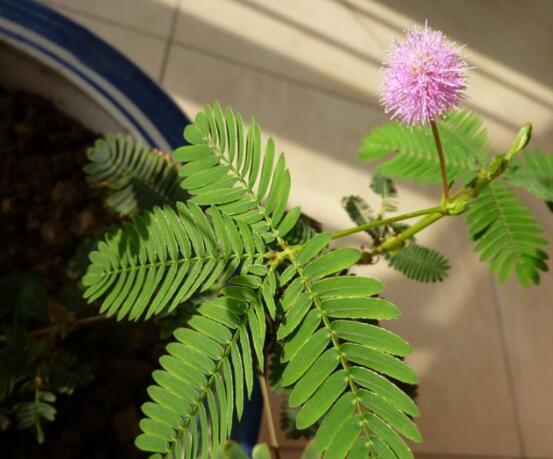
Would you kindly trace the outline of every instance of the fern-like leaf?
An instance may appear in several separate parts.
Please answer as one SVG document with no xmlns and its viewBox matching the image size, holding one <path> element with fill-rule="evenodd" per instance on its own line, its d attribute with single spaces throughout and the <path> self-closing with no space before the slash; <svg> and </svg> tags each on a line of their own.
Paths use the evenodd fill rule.
<svg viewBox="0 0 553 459">
<path fill-rule="evenodd" d="M 364 138 L 359 150 L 359 157 L 364 160 L 371 161 L 392 155 L 392 157 L 379 165 L 377 170 L 386 176 L 428 183 L 439 183 L 441 179 L 439 161 L 430 127 L 426 126 L 407 127 L 399 123 L 388 123 L 375 129 Z M 487 134 L 479 118 L 475 115 L 467 111 L 457 111 L 438 123 L 444 149 L 449 178 L 453 180 L 464 176 L 468 173 L 476 171 L 479 165 L 485 162 L 488 153 Z"/>
<path fill-rule="evenodd" d="M 301 406 L 296 422 L 299 429 L 306 428 L 323 419 L 315 438 L 317 449 L 328 457 L 369 457 L 383 447 L 395 452 L 398 458 L 411 458 L 412 454 L 397 432 L 414 441 L 421 441 L 420 432 L 408 416 L 418 416 L 418 410 L 413 401 L 386 377 L 413 384 L 418 382 L 417 375 L 400 359 L 410 352 L 410 347 L 402 338 L 368 322 L 393 319 L 399 315 L 398 309 L 392 303 L 374 296 L 382 292 L 382 284 L 373 279 L 339 274 L 358 261 L 361 253 L 355 249 L 338 249 L 321 254 L 331 240 L 331 233 L 321 233 L 306 244 L 292 260 L 298 276 L 291 279 L 280 299 L 280 306 L 285 315 L 276 337 L 284 342 L 283 359 L 287 364 L 282 376 L 282 384 L 291 389 L 289 403 L 291 407 Z"/>
<path fill-rule="evenodd" d="M 154 373 L 156 384 L 148 390 L 152 401 L 145 404 L 138 446 L 144 450 L 169 457 L 206 458 L 210 452 L 216 457 L 229 433 L 234 413 L 241 414 L 244 395 L 251 393 L 254 357 L 259 368 L 263 368 L 266 315 L 281 322 L 276 335 L 284 353 L 283 384 L 291 388 L 290 405 L 300 407 L 296 427 L 305 428 L 323 419 L 317 435 L 319 448 L 330 457 L 365 456 L 370 452 L 393 450 L 400 459 L 412 456 L 396 431 L 418 442 L 421 436 L 409 417 L 419 414 L 414 402 L 383 375 L 413 384 L 418 378 L 401 359 L 410 349 L 403 339 L 369 322 L 393 318 L 399 313 L 393 304 L 373 296 L 381 291 L 381 284 L 372 279 L 337 275 L 359 260 L 359 251 L 352 249 L 328 250 L 331 233 L 315 235 L 300 247 L 289 243 L 301 214 L 299 207 L 286 211 L 291 179 L 282 154 L 276 158 L 274 142 L 270 139 L 262 149 L 260 128 L 252 120 L 246 130 L 241 116 L 216 104 L 206 107 L 184 131 L 189 145 L 176 150 L 175 158 L 184 163 L 179 170 L 183 188 L 192 196 L 186 204 L 155 209 L 99 244 L 84 282 L 89 300 L 104 296 L 103 312 L 133 319 L 171 309 L 194 293 L 211 287 L 217 278 L 223 286 L 220 296 L 202 304 L 185 327 L 174 332 L 178 342 L 170 344 L 160 362 L 164 370 Z M 286 268 L 277 275 L 276 269 L 284 260 Z M 275 301 L 277 291 L 285 290 L 279 301 Z"/>
<path fill-rule="evenodd" d="M 514 185 L 523 188 L 537 197 L 546 201 L 553 201 L 553 153 L 548 154 L 544 154 L 537 150 L 523 154 L 515 162 L 512 168 L 507 175 L 507 179 Z"/>
<path fill-rule="evenodd" d="M 363 225 L 375 219 L 374 214 L 369 204 L 363 199 L 359 196 L 352 195 L 342 198 L 342 205 L 344 209 L 348 214 L 352 221 L 358 226 Z"/>
<path fill-rule="evenodd" d="M 382 198 L 381 211 L 382 216 L 386 212 L 392 212 L 397 210 L 396 200 L 397 196 L 397 191 L 392 180 L 379 173 L 375 173 L 371 181 L 370 188 L 377 194 Z"/>
<path fill-rule="evenodd" d="M 160 152 L 147 147 L 141 142 L 127 135 L 109 135 L 104 138 L 97 140 L 92 148 L 87 153 L 89 162 L 84 168 L 88 181 L 105 192 L 105 204 L 123 216 L 132 216 L 152 209 L 156 206 L 169 205 L 173 206 L 179 201 L 186 201 L 187 193 L 181 188 L 176 164 L 169 155 Z"/>
<path fill-rule="evenodd" d="M 291 178 L 282 153 L 276 157 L 274 140 L 269 139 L 262 155 L 261 134 L 260 129 L 256 122 L 252 120 L 247 131 L 241 116 L 228 108 L 223 112 L 220 104 L 216 103 L 212 106 L 208 105 L 196 116 L 194 124 L 187 126 L 185 130 L 185 138 L 192 145 L 181 147 L 175 151 L 176 159 L 185 163 L 178 172 L 184 179 L 181 185 L 193 196 L 191 200 L 199 205 L 216 205 L 223 213 L 248 224 L 255 233 L 261 234 L 267 243 L 283 237 L 294 227 L 300 215 L 299 207 L 286 213 L 286 209 L 290 188 Z"/>
<path fill-rule="evenodd" d="M 395 252 L 386 256 L 389 265 L 410 279 L 420 282 L 436 282 L 443 281 L 447 276 L 450 266 L 448 260 L 438 252 L 434 250 L 420 245 L 414 242 L 411 242 L 406 245 Z"/>
<path fill-rule="evenodd" d="M 467 222 L 471 239 L 475 240 L 474 249 L 479 255 L 482 261 L 489 261 L 491 272 L 496 272 L 500 281 L 505 281 L 515 271 L 520 283 L 524 286 L 539 283 L 539 272 L 547 270 L 546 260 L 548 256 L 541 248 L 547 244 L 542 229 L 531 213 L 511 189 L 500 183 L 492 183 L 474 200 L 468 212 Z"/>
<path fill-rule="evenodd" d="M 322 231 L 322 225 L 317 221 L 303 214 L 301 214 L 298 220 L 295 225 L 290 232 L 286 234 L 286 240 L 288 244 L 293 245 L 299 244 L 303 244 L 310 240 L 313 236 Z"/>
<path fill-rule="evenodd" d="M 351 195 L 342 198 L 342 206 L 352 221 L 358 226 L 366 224 L 377 219 L 374 214 L 373 211 L 367 202 L 359 196 Z M 383 225 L 368 229 L 365 232 L 371 236 L 374 245 L 378 245 L 384 238 L 389 231 L 388 227 Z"/>
<path fill-rule="evenodd" d="M 91 302 L 100 297 L 105 297 L 100 311 L 110 316 L 117 314 L 118 319 L 125 317 L 135 320 L 143 315 L 147 318 L 163 311 L 170 311 L 197 292 L 209 289 L 215 282 L 227 280 L 240 265 L 242 274 L 267 271 L 262 264 L 265 249 L 264 242 L 258 234 L 252 232 L 248 225 L 233 221 L 214 208 L 204 212 L 194 203 L 187 205 L 178 202 L 176 209 L 170 207 L 156 208 L 150 213 L 137 218 L 126 227 L 117 231 L 98 244 L 98 250 L 90 254 L 91 263 L 82 281 L 86 288 L 84 296 Z"/>
<path fill-rule="evenodd" d="M 36 389 L 34 401 L 19 403 L 15 405 L 14 410 L 17 420 L 18 429 L 25 429 L 34 427 L 36 435 L 37 441 L 41 445 L 44 441 L 44 434 L 42 426 L 42 421 L 54 421 L 56 414 L 56 410 L 53 404 L 56 399 L 55 395 L 50 392 L 43 391 Z"/>
<path fill-rule="evenodd" d="M 188 323 L 188 328 L 178 328 L 174 334 L 177 341 L 169 344 L 166 349 L 167 354 L 159 359 L 163 369 L 152 373 L 156 384 L 147 388 L 151 401 L 144 404 L 142 410 L 147 417 L 140 422 L 142 433 L 136 440 L 136 444 L 141 450 L 163 454 L 167 457 L 215 457 L 230 434 L 235 412 L 239 419 L 243 413 L 244 396 L 251 397 L 253 385 L 254 353 L 260 360 L 265 339 L 265 314 L 259 287 L 264 280 L 259 277 L 251 275 L 232 279 L 220 297 L 202 304 Z"/>
</svg>

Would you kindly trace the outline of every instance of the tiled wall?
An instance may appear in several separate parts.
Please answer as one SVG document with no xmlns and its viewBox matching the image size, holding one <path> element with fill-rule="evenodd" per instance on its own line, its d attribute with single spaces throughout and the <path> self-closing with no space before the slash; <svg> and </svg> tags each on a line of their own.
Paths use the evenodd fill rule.
<svg viewBox="0 0 553 459">
<path fill-rule="evenodd" d="M 292 204 L 301 204 L 305 211 L 332 229 L 349 225 L 339 203 L 342 194 L 368 195 L 369 167 L 356 160 L 356 149 L 363 134 L 385 119 L 378 102 L 379 63 L 392 39 L 411 24 L 428 22 L 459 42 L 467 43 L 466 56 L 475 68 L 471 73 L 468 106 L 483 116 L 488 125 L 493 149 L 506 149 L 519 125 L 528 120 L 534 121 L 536 146 L 553 152 L 553 2 L 548 0 L 423 1 L 397 0 L 291 0 L 275 2 L 247 0 L 51 0 L 53 6 L 106 39 L 130 57 L 167 90 L 191 117 L 207 102 L 217 99 L 238 109 L 248 117 L 255 116 L 266 133 L 274 136 L 280 149 L 286 152 L 293 179 Z M 462 219 L 443 221 L 421 236 L 422 241 L 446 254 L 453 262 L 450 279 L 436 287 L 411 282 L 380 266 L 370 272 L 385 280 L 387 295 L 403 309 L 402 318 L 390 326 L 413 343 L 415 350 L 410 360 L 422 377 L 419 400 L 423 416 L 418 420 L 426 441 L 416 449 L 436 459 L 500 457 L 553 458 L 553 280 L 546 274 L 540 287 L 525 291 L 513 283 L 498 286 L 472 253 Z M 400 187 L 401 210 L 433 205 L 440 191 L 407 185 Z M 540 203 L 528 200 L 544 222 L 549 238 L 553 240 L 553 215 Z M 299 456 L 291 443 L 285 442 L 288 458 Z"/>
</svg>

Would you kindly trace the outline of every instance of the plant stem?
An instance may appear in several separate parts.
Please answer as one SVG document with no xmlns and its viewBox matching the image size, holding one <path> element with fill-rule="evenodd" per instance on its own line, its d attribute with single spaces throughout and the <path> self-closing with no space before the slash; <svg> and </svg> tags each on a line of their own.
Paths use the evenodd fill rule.
<svg viewBox="0 0 553 459">
<path fill-rule="evenodd" d="M 435 207 L 412 212 L 387 219 L 376 220 L 367 224 L 344 230 L 334 233 L 334 239 L 385 224 L 417 216 L 426 215 L 413 225 L 397 235 L 389 237 L 373 250 L 370 254 L 377 255 L 394 250 L 401 246 L 405 241 L 443 217 L 448 216 L 460 215 L 466 211 L 471 201 L 478 196 L 483 189 L 509 169 L 513 156 L 525 148 L 530 140 L 532 132 L 532 125 L 528 122 L 521 128 L 509 152 L 495 156 L 485 168 L 480 169 L 472 181 L 449 198 L 449 186 L 443 150 L 436 122 L 430 121 L 439 156 L 444 188 L 444 196 L 441 205 Z"/>
<path fill-rule="evenodd" d="M 267 426 L 269 431 L 270 443 L 271 447 L 275 453 L 276 459 L 280 459 L 280 453 L 278 441 L 272 411 L 268 387 L 265 375 L 258 375 L 260 384 L 263 400 L 265 415 L 267 422 Z"/>
<path fill-rule="evenodd" d="M 350 235 L 359 232 L 365 231 L 369 229 L 391 223 L 429 214 L 442 213 L 443 211 L 442 206 L 436 206 L 434 207 L 428 208 L 410 212 L 396 216 L 383 219 L 379 219 L 365 224 L 335 232 L 332 238 L 336 239 Z"/>
<path fill-rule="evenodd" d="M 443 194 L 446 201 L 449 199 L 449 183 L 446 166 L 444 153 L 438 127 L 435 121 L 431 119 L 430 123 L 438 154 L 439 158 L 443 185 Z"/>
<path fill-rule="evenodd" d="M 374 249 L 373 254 L 381 254 L 395 249 L 402 245 L 405 241 L 448 214 L 443 212 L 435 212 L 424 217 L 398 235 L 387 239 L 384 242 Z"/>
<path fill-rule="evenodd" d="M 79 328 L 97 323 L 102 322 L 108 319 L 108 317 L 104 315 L 96 315 L 80 319 L 79 319 L 74 322 L 69 323 L 64 331 L 65 335 Z M 56 331 L 62 331 L 57 324 L 53 324 L 53 325 L 31 331 L 30 335 L 34 337 L 40 337 Z M 4 335 L 0 335 L 0 343 L 7 342 L 8 338 Z"/>
</svg>

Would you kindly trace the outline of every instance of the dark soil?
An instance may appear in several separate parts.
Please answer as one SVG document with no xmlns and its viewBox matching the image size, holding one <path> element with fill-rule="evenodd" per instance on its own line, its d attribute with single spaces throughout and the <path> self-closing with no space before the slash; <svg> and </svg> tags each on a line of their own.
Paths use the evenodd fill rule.
<svg viewBox="0 0 553 459">
<path fill-rule="evenodd" d="M 18 91 L 10 91 L 0 88 L 0 220 L 0 238 L 4 245 L 0 253 L 0 274 L 16 271 L 37 274 L 49 291 L 58 289 L 65 280 L 68 262 L 84 239 L 93 236 L 110 223 L 117 218 L 103 206 L 102 201 L 91 191 L 81 167 L 86 163 L 86 150 L 98 136 L 67 115 L 57 110 L 50 101 L 34 95 Z"/>
<path fill-rule="evenodd" d="M 118 217 L 104 207 L 101 199 L 88 185 L 81 167 L 86 163 L 86 150 L 98 136 L 67 115 L 61 112 L 49 101 L 35 95 L 0 87 L 0 238 L 2 245 L 0 252 L 0 276 L 16 273 L 31 274 L 40 280 L 50 298 L 68 285 L 78 291 L 78 280 L 68 276 L 68 266 L 82 243 L 118 221 Z M 45 443 L 38 446 L 32 429 L 18 430 L 12 425 L 4 432 L 0 432 L 0 457 L 5 458 L 121 458 L 143 457 L 135 451 L 133 442 L 138 430 L 139 406 L 146 399 L 145 389 L 150 382 L 159 351 L 159 331 L 153 326 L 105 321 L 71 332 L 67 337 L 59 337 L 55 345 L 69 351 L 91 367 L 94 380 L 84 387 L 77 387 L 73 395 L 59 395 L 55 404 L 57 411 L 56 421 L 44 423 Z M 97 314 L 97 307 L 81 305 L 73 311 L 79 317 Z M 54 322 L 57 318 L 51 314 L 48 320 Z M 0 319 L 0 333 L 4 332 Z"/>
</svg>

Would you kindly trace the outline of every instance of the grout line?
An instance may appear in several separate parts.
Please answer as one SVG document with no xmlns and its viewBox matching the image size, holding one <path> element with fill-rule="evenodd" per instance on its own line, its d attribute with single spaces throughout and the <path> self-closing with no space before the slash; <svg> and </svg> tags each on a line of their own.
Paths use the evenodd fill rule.
<svg viewBox="0 0 553 459">
<path fill-rule="evenodd" d="M 127 24 L 121 22 L 113 19 L 104 17 L 63 4 L 52 3 L 47 1 L 45 2 L 41 2 L 53 10 L 62 14 L 65 11 L 69 13 L 82 16 L 111 26 L 120 28 L 145 36 L 163 41 L 165 41 L 166 37 L 148 30 Z"/>
<path fill-rule="evenodd" d="M 174 40 L 174 34 L 180 10 L 181 0 L 178 0 L 170 27 L 170 36 L 166 38 L 161 35 L 130 25 L 111 19 L 100 16 L 71 7 L 54 3 L 46 2 L 48 6 L 63 13 L 63 10 L 116 27 L 122 28 L 127 30 L 133 32 L 153 38 L 166 41 L 166 47 L 163 53 L 161 70 L 158 83 L 162 85 L 165 75 L 171 44 L 201 54 L 242 67 L 248 70 L 263 74 L 271 77 L 283 80 L 293 85 L 312 90 L 331 97 L 342 99 L 363 107 L 375 108 L 375 105 L 351 95 L 346 94 L 340 91 L 327 88 L 317 85 L 277 72 L 219 53 L 190 44 Z"/>
<path fill-rule="evenodd" d="M 509 357 L 509 353 L 505 328 L 497 286 L 496 280 L 488 276 L 489 281 L 492 289 L 494 301 L 494 309 L 498 325 L 503 359 L 507 375 L 507 386 L 511 400 L 514 417 L 515 430 L 519 443 L 521 458 L 526 459 L 526 447 L 523 435 L 519 409 L 518 406 L 514 381 L 514 374 L 512 365 Z"/>
<path fill-rule="evenodd" d="M 357 97 L 335 90 L 303 81 L 303 80 L 262 67 L 237 59 L 231 57 L 220 53 L 191 44 L 174 40 L 174 46 L 191 51 L 195 53 L 207 56 L 213 59 L 229 63 L 236 66 L 241 67 L 247 70 L 268 76 L 277 79 L 282 80 L 290 84 L 318 92 L 324 95 L 344 100 L 360 106 L 374 109 L 378 106 L 368 101 L 370 96 L 367 94 L 367 100 L 360 99 Z"/>
<path fill-rule="evenodd" d="M 162 57 L 160 72 L 158 80 L 159 85 L 162 86 L 166 73 L 167 66 L 168 64 L 171 46 L 173 43 L 179 15 L 180 14 L 181 0 L 177 0 L 174 11 L 172 17 L 168 36 L 165 45 Z"/>
<path fill-rule="evenodd" d="M 248 70 L 252 71 L 285 81 L 296 86 L 309 89 L 327 96 L 341 99 L 353 103 L 362 107 L 375 108 L 375 105 L 351 95 L 346 94 L 340 91 L 309 83 L 299 79 L 236 59 L 229 56 L 187 43 L 174 40 L 174 34 L 180 8 L 181 0 L 178 0 L 170 29 L 171 36 L 166 38 L 161 35 L 133 26 L 77 9 L 73 7 L 68 7 L 64 5 L 59 5 L 55 3 L 44 2 L 50 7 L 59 12 L 67 11 L 71 13 L 92 19 L 112 26 L 117 27 L 139 34 L 160 40 L 166 41 L 167 46 L 163 53 L 162 66 L 158 83 L 163 84 L 162 80 L 165 76 L 166 66 L 171 45 L 174 45 L 201 54 L 242 67 Z M 367 94 L 367 101 L 369 97 Z"/>
</svg>

